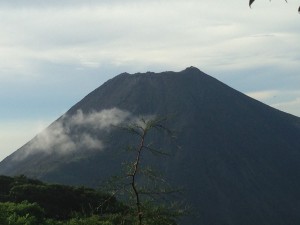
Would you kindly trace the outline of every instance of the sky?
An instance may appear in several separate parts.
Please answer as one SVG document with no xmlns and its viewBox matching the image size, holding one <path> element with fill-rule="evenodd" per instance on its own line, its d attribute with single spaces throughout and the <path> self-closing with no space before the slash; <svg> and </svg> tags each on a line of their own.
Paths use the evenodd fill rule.
<svg viewBox="0 0 300 225">
<path fill-rule="evenodd" d="M 26 143 L 90 92 L 98 87 L 106 81 L 123 72 L 133 73 L 144 72 L 180 71 L 190 66 L 194 66 L 232 87 L 266 104 L 299 117 L 300 113 L 300 16 L 297 12 L 300 1 L 291 0 L 287 3 L 283 0 L 256 0 L 250 9 L 247 0 L 153 0 L 149 1 L 143 0 L 53 0 L 49 1 L 43 0 L 0 0 L 0 161 Z"/>
</svg>

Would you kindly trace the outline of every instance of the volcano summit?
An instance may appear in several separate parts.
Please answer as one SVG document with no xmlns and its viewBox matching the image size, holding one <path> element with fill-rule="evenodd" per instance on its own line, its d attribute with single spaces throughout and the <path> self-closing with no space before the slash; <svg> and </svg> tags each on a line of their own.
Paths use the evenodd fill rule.
<svg viewBox="0 0 300 225">
<path fill-rule="evenodd" d="M 154 161 L 172 185 L 184 188 L 183 195 L 191 209 L 191 215 L 180 224 L 233 225 L 277 225 L 300 224 L 300 118 L 274 109 L 231 88 L 194 67 L 190 67 L 180 72 L 146 73 L 129 74 L 123 73 L 108 81 L 89 94 L 53 123 L 45 130 L 0 163 L 0 173 L 6 175 L 23 174 L 50 182 L 91 186 L 95 187 L 120 171 L 122 162 L 127 161 L 128 155 L 119 151 L 131 141 L 127 135 L 118 130 L 118 125 L 150 116 L 166 116 L 170 118 L 168 127 L 176 132 L 177 138 L 175 142 L 171 142 L 163 135 L 153 135 L 150 140 L 171 151 L 172 156 L 166 159 Z M 143 158 L 148 162 L 153 162 L 153 158 Z"/>
</svg>

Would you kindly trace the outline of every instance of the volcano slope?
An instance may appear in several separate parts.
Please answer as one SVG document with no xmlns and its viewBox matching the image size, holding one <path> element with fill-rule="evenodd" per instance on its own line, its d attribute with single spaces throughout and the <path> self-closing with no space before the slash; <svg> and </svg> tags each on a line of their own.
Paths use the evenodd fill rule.
<svg viewBox="0 0 300 225">
<path fill-rule="evenodd" d="M 0 163 L 0 173 L 6 175 L 25 174 L 29 176 L 51 182 L 80 185 L 97 186 L 113 175 L 121 173 L 121 163 L 130 160 L 131 155 L 121 150 L 129 144 L 136 144 L 136 140 L 117 128 L 120 124 L 151 116 L 168 116 L 168 127 L 176 132 L 177 140 L 171 141 L 165 134 L 155 133 L 147 140 L 171 152 L 171 156 L 165 159 L 157 159 L 143 154 L 143 164 L 154 163 L 174 187 L 183 188 L 183 196 L 191 210 L 191 215 L 183 219 L 180 224 L 231 225 L 277 225 L 300 224 L 300 118 L 277 110 L 259 102 L 233 89 L 193 67 L 191 67 L 179 72 L 121 74 L 108 81 L 85 97 L 44 131 Z"/>
</svg>

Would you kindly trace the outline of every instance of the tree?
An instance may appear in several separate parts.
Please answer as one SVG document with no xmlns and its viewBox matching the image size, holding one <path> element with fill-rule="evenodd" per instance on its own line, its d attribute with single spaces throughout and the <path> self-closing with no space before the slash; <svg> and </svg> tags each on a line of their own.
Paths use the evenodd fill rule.
<svg viewBox="0 0 300 225">
<path fill-rule="evenodd" d="M 0 224 L 3 225 L 37 225 L 42 224 L 44 216 L 44 210 L 36 203 L 29 203 L 28 201 L 24 201 L 20 203 L 14 203 L 10 202 L 0 203 Z"/>
<path fill-rule="evenodd" d="M 169 154 L 161 149 L 157 149 L 152 142 L 148 142 L 154 130 L 162 131 L 171 134 L 171 131 L 165 127 L 166 118 L 156 118 L 147 120 L 142 119 L 137 122 L 127 125 L 121 128 L 136 136 L 136 144 L 128 146 L 127 150 L 132 153 L 133 160 L 125 164 L 125 169 L 124 174 L 111 182 L 110 190 L 113 185 L 113 195 L 118 195 L 127 201 L 125 205 L 129 205 L 128 212 L 123 223 L 124 224 L 149 225 L 172 225 L 176 224 L 175 220 L 184 213 L 179 208 L 176 204 L 171 204 L 169 200 L 167 205 L 162 199 L 166 199 L 166 195 L 169 197 L 174 194 L 178 193 L 178 190 L 171 188 L 164 178 L 155 171 L 151 165 L 145 165 L 146 154 L 150 153 L 146 156 L 168 156 Z"/>
<path fill-rule="evenodd" d="M 250 8 L 252 4 L 255 0 L 250 0 L 249 3 Z M 299 6 L 298 11 L 300 14 L 300 8 Z M 286 0 L 285 0 L 286 2 L 288 1 Z M 270 0 L 270 1 L 271 1 L 272 0 Z"/>
<path fill-rule="evenodd" d="M 25 200 L 38 203 L 45 211 L 45 216 L 50 218 L 63 219 L 68 219 L 72 217 L 74 213 L 81 214 L 87 216 L 96 213 L 106 214 L 123 212 L 122 211 L 125 206 L 123 206 L 114 198 L 108 195 L 95 190 L 83 187 L 75 187 L 62 185 L 50 184 L 21 184 L 12 187 L 9 192 L 10 194 L 11 201 L 17 202 L 21 202 Z M 105 202 L 101 208 L 98 207 L 100 202 Z M 109 198 L 109 201 L 105 200 Z"/>
</svg>

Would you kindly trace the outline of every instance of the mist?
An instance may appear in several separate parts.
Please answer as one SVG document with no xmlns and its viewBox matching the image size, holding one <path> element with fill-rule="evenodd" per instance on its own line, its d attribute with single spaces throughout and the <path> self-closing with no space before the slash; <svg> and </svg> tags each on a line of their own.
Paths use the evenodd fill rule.
<svg viewBox="0 0 300 225">
<path fill-rule="evenodd" d="M 100 131 L 108 133 L 110 132 L 112 128 L 123 124 L 138 121 L 138 117 L 133 116 L 130 112 L 115 108 L 98 111 L 93 111 L 89 113 L 85 113 L 81 110 L 78 110 L 74 115 L 65 115 L 60 119 L 55 122 L 34 138 L 29 142 L 24 150 L 15 156 L 14 160 L 22 160 L 32 154 L 39 153 L 50 154 L 54 153 L 64 155 L 69 154 L 77 150 L 86 151 L 102 151 L 105 147 L 104 141 L 95 136 L 95 131 Z M 76 132 L 75 136 L 73 131 L 80 128 L 84 132 Z"/>
</svg>

